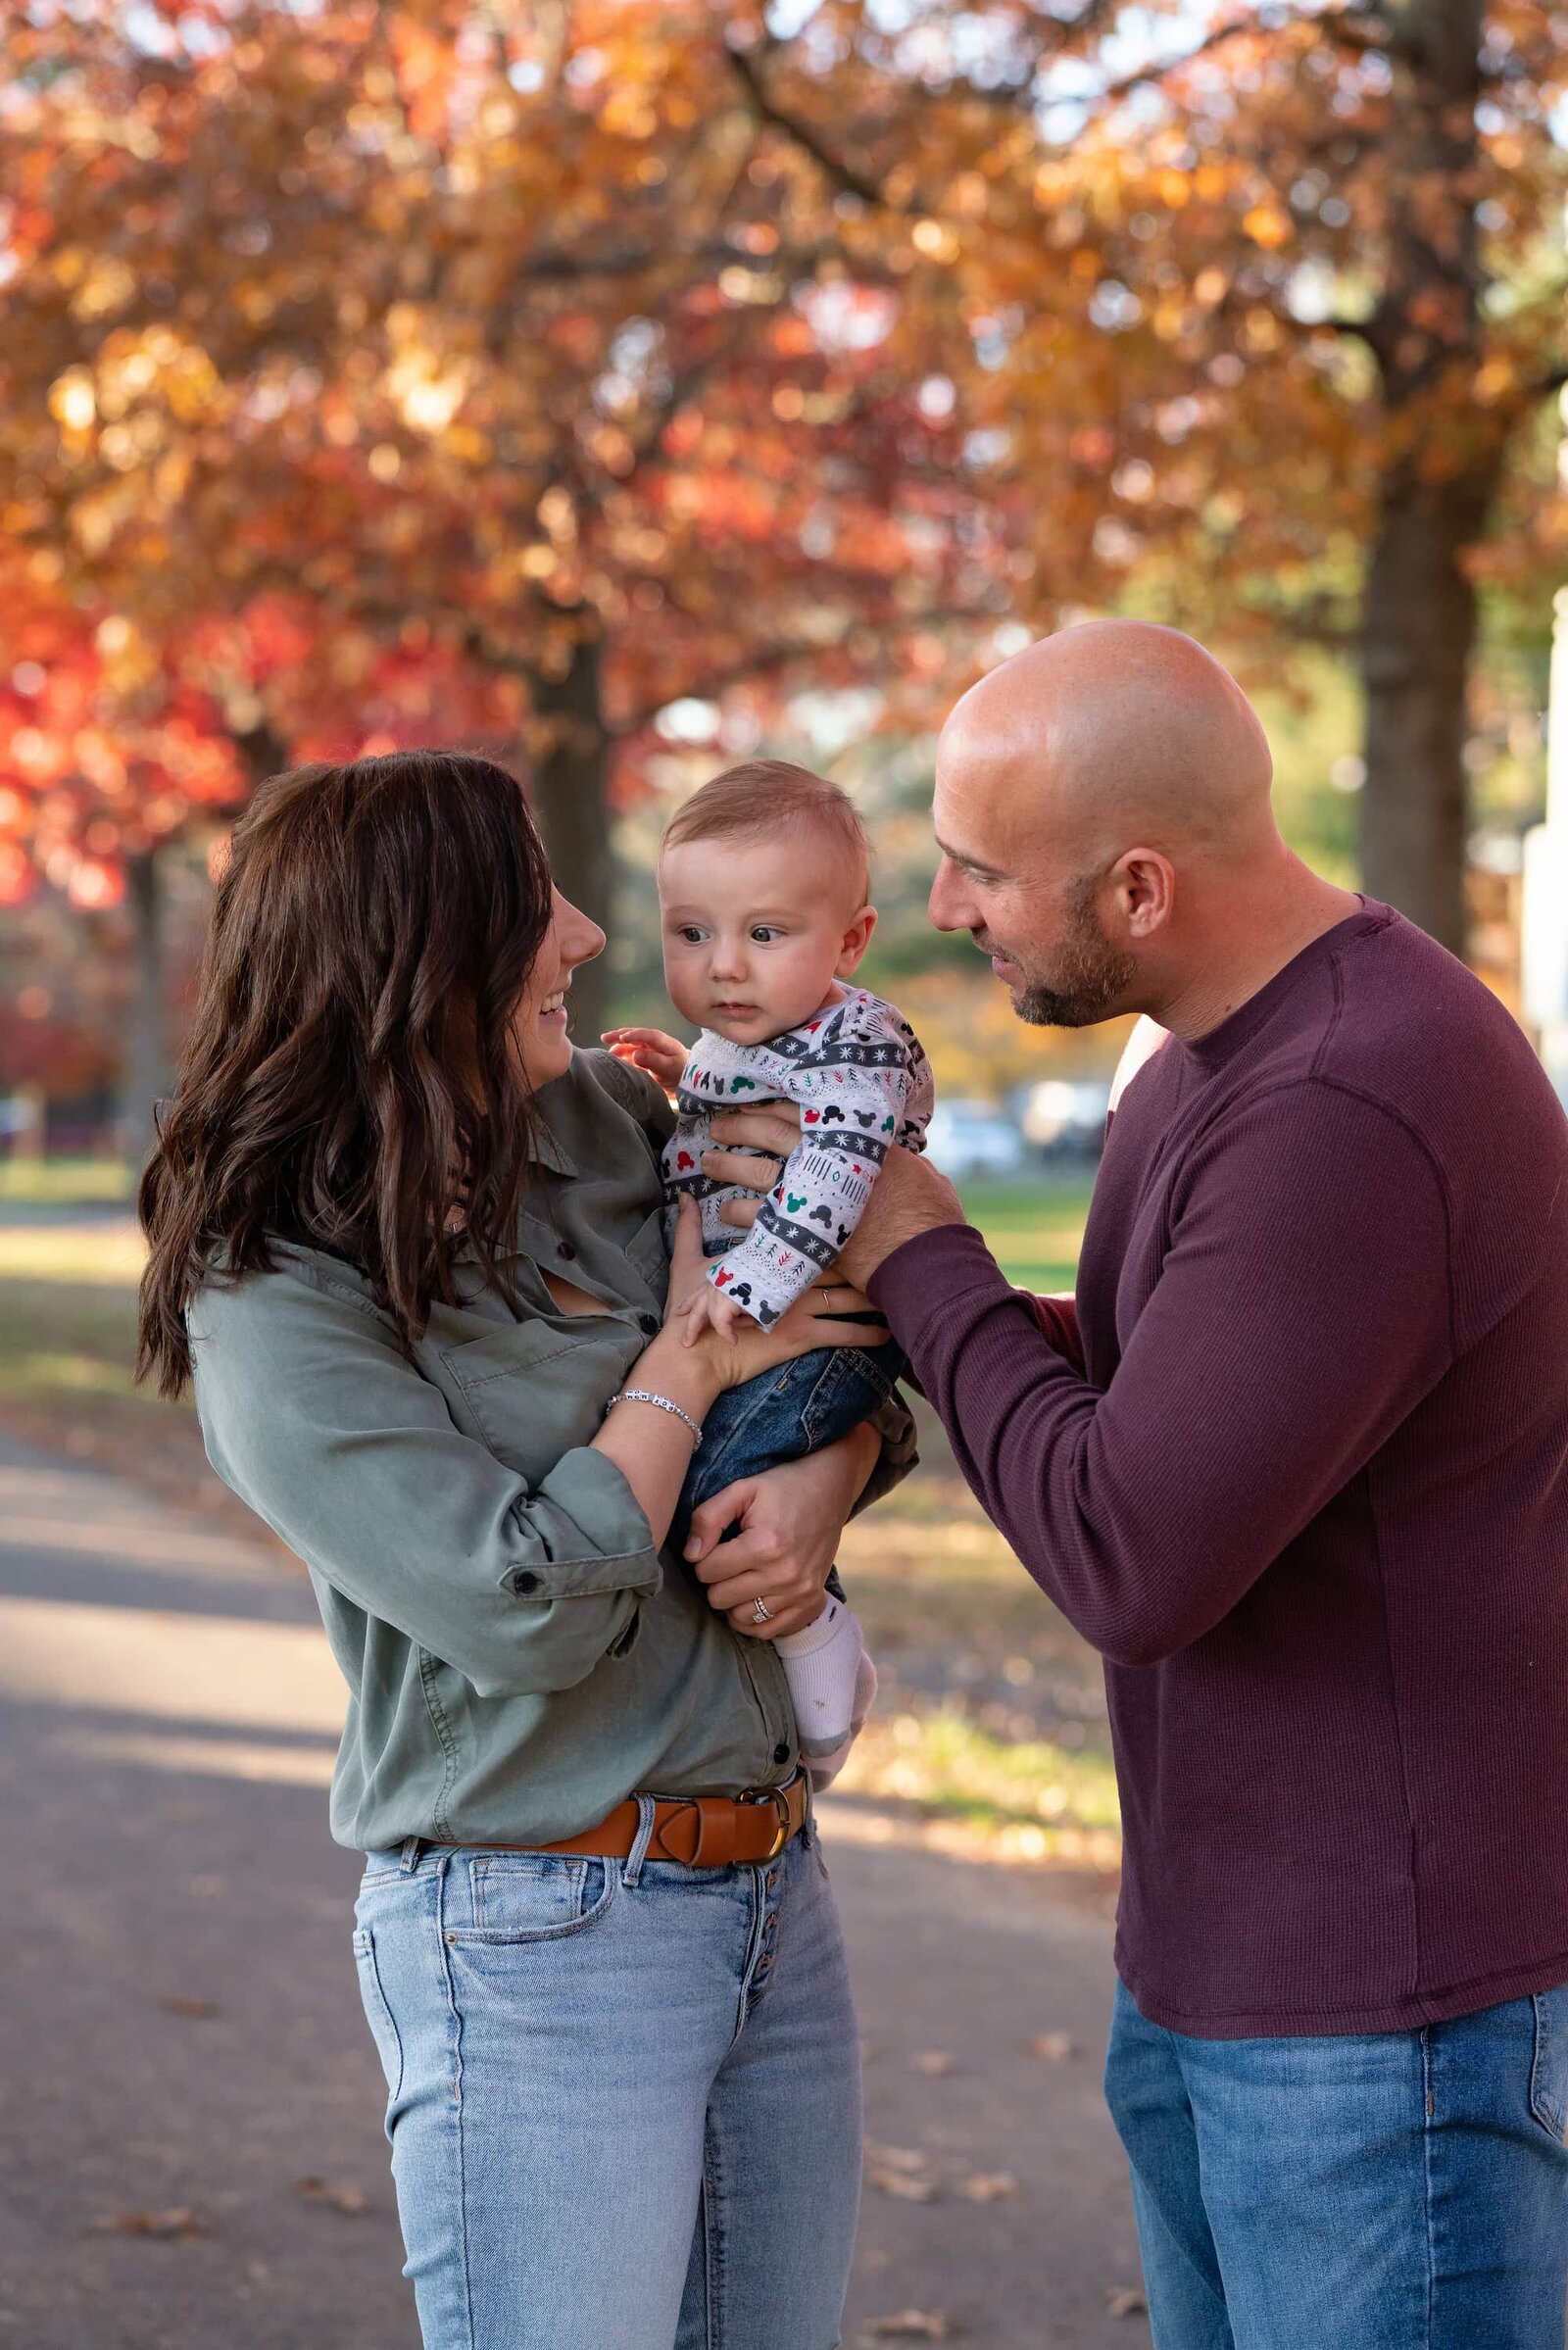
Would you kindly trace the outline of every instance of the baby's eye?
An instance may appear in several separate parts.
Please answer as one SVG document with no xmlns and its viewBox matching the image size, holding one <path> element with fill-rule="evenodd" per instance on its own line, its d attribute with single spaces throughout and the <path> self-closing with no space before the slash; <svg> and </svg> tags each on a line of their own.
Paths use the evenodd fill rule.
<svg viewBox="0 0 1568 2350">
<path fill-rule="evenodd" d="M 699 928 L 693 925 L 681 925 L 676 932 L 683 943 L 694 946 L 702 943 L 703 934 Z"/>
<path fill-rule="evenodd" d="M 764 925 L 754 925 L 750 935 L 754 942 L 761 944 L 769 944 L 781 935 L 775 927 Z"/>
</svg>

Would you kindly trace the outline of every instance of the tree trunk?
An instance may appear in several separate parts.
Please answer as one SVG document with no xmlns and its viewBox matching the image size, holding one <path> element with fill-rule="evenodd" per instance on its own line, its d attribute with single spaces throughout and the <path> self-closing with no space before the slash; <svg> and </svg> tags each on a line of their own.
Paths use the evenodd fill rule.
<svg viewBox="0 0 1568 2350">
<path fill-rule="evenodd" d="M 1466 681 L 1476 639 L 1476 599 L 1462 561 L 1484 526 L 1499 461 L 1496 435 L 1474 403 L 1471 387 L 1481 352 L 1481 268 L 1474 212 L 1484 0 L 1384 0 L 1392 85 L 1384 164 L 1389 202 L 1384 288 L 1364 334 L 1378 362 L 1382 391 L 1384 451 L 1377 532 L 1365 582 L 1362 626 L 1366 776 L 1361 809 L 1363 877 L 1370 894 L 1393 903 L 1456 954 L 1464 948 Z"/>
<path fill-rule="evenodd" d="M 137 1170 L 144 1163 L 153 1143 L 155 1103 L 167 1093 L 171 1072 L 166 997 L 165 943 L 165 890 L 160 849 L 154 847 L 125 859 L 126 901 L 133 921 L 132 991 L 127 1020 L 119 1129 L 120 1151 Z"/>
<path fill-rule="evenodd" d="M 1468 827 L 1464 746 L 1468 730 L 1467 683 L 1477 627 L 1476 596 L 1459 558 L 1479 533 L 1491 488 L 1464 480 L 1427 489 L 1406 476 L 1388 483 L 1366 581 L 1361 642 L 1366 774 L 1361 808 L 1362 878 L 1369 895 L 1393 904 L 1456 955 L 1464 951 L 1464 867 Z"/>
<path fill-rule="evenodd" d="M 611 838 L 609 793 L 612 740 L 602 707 L 602 646 L 597 638 L 584 636 L 573 644 L 568 666 L 557 677 L 534 671 L 529 680 L 533 706 L 532 754 L 529 768 L 530 789 L 558 886 L 570 901 L 612 933 L 615 877 Z M 572 1035 L 580 1045 L 596 1045 L 608 1016 L 609 987 L 605 956 L 580 968 L 571 986 Z"/>
</svg>

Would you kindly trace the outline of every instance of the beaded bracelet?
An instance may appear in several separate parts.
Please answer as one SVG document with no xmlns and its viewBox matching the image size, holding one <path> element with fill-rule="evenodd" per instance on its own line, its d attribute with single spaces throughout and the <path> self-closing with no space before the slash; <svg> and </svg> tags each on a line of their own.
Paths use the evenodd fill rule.
<svg viewBox="0 0 1568 2350">
<path fill-rule="evenodd" d="M 606 1414 L 617 1404 L 628 1400 L 651 1404 L 679 1418 L 692 1433 L 694 1452 L 703 1442 L 701 1426 L 684 1408 L 669 1398 L 653 1391 L 639 1390 L 625 1390 L 612 1395 L 606 1406 Z"/>
</svg>

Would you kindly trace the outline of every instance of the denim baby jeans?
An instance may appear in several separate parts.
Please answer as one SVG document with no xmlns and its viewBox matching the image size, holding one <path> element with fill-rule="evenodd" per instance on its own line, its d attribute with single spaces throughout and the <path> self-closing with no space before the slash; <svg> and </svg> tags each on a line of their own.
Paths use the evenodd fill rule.
<svg viewBox="0 0 1568 2350">
<path fill-rule="evenodd" d="M 692 1513 L 704 1502 L 735 1481 L 827 1447 L 876 1413 L 892 1396 L 906 1357 L 891 1340 L 873 1348 L 826 1348 L 808 1353 L 720 1395 L 706 1416 L 702 1439 L 686 1480 L 670 1537 L 676 1547 L 683 1549 Z M 841 1599 L 845 1595 L 835 1567 L 826 1588 Z"/>
</svg>

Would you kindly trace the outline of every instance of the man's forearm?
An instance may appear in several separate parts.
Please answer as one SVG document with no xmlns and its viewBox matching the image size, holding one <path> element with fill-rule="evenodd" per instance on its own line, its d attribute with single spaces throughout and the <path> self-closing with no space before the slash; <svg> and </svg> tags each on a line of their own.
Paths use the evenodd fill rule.
<svg viewBox="0 0 1568 2350">
<path fill-rule="evenodd" d="M 1087 1375 L 1087 1364 L 1077 1318 L 1075 1299 L 1070 1294 L 1045 1297 L 1029 1293 L 1029 1300 L 1041 1330 L 1054 1348 L 1067 1359 L 1081 1375 Z"/>
</svg>

